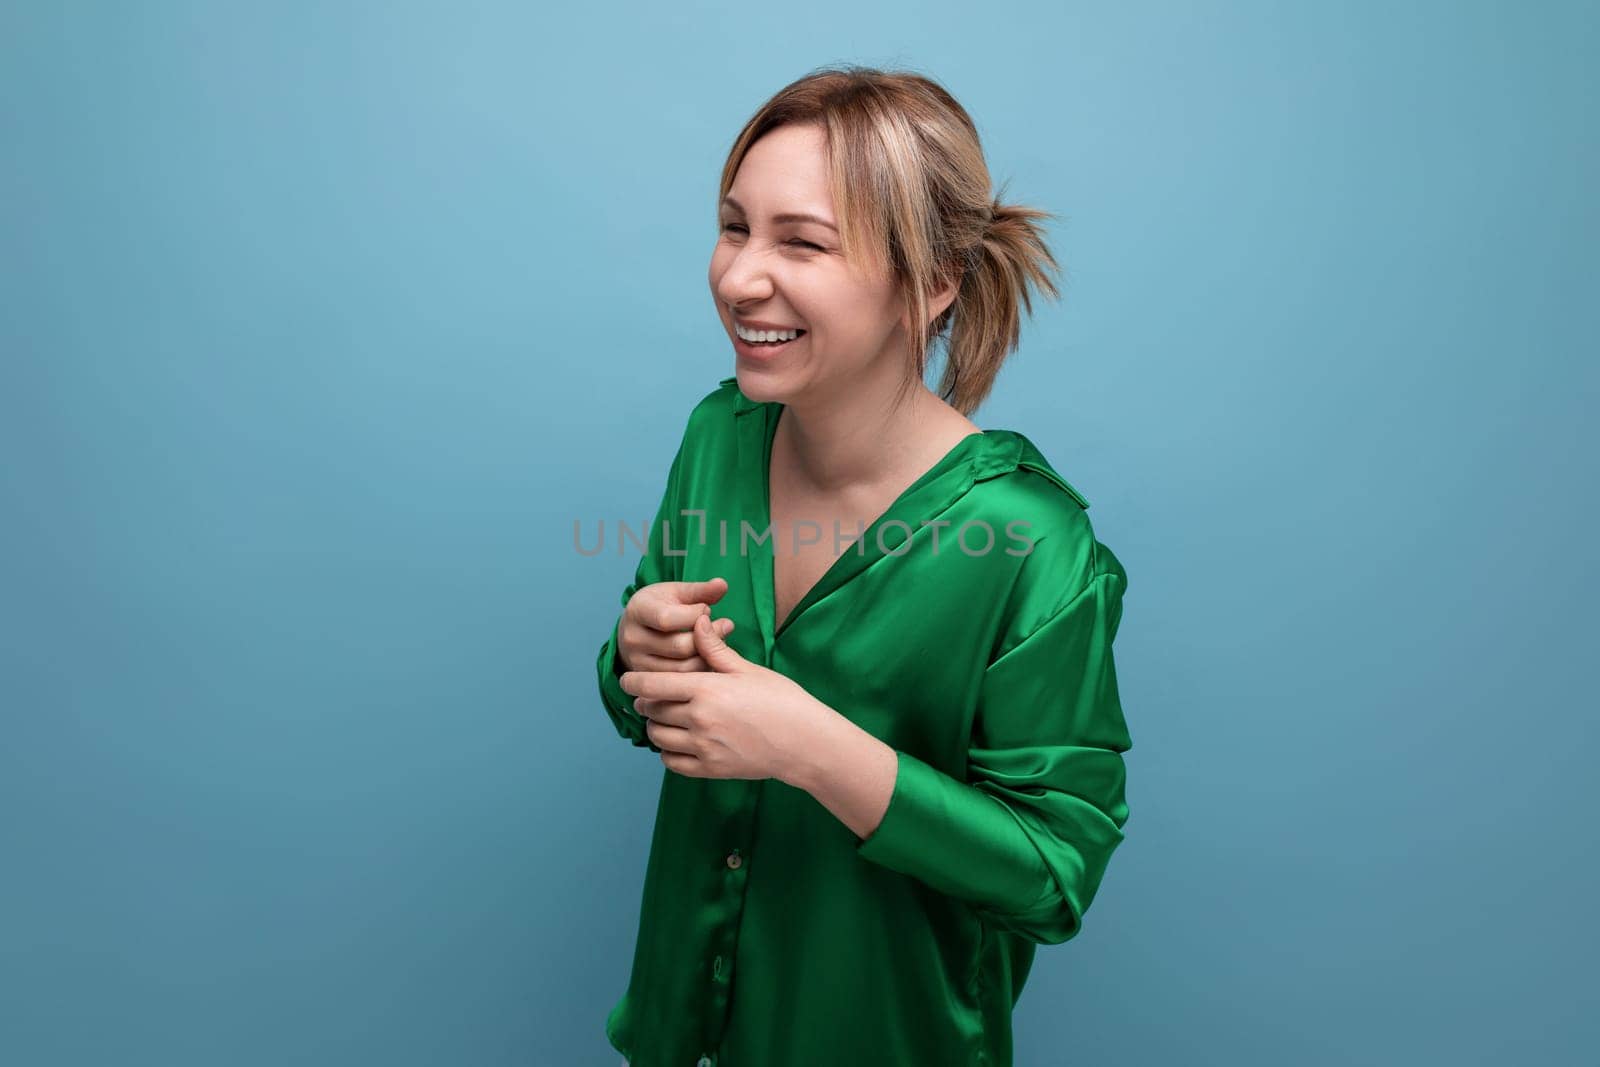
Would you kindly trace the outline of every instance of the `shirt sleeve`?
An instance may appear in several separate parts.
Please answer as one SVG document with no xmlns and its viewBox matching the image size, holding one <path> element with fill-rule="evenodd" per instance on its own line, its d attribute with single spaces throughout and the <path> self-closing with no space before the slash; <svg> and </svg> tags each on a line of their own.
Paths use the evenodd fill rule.
<svg viewBox="0 0 1600 1067">
<path fill-rule="evenodd" d="M 679 513 L 679 483 L 684 447 L 681 443 L 669 469 L 666 487 L 651 526 L 645 537 L 645 546 L 633 579 L 623 590 L 619 603 L 624 607 L 639 588 L 656 582 L 681 580 L 685 526 Z M 621 618 L 620 612 L 606 641 L 601 647 L 597 660 L 597 673 L 602 701 L 619 735 L 637 747 L 646 747 L 657 754 L 662 750 L 650 741 L 645 729 L 645 720 L 635 709 L 635 698 L 620 687 L 620 675 L 626 671 L 616 652 Z M 663 539 L 663 525 L 670 530 L 670 555 Z"/>
<path fill-rule="evenodd" d="M 899 773 L 881 825 L 855 847 L 861 857 L 919 879 L 940 892 L 968 901 L 983 920 L 1040 944 L 1059 944 L 1077 935 L 1128 817 L 1123 753 L 1132 747 L 1117 688 L 1112 643 L 1120 621 L 1126 574 L 1119 566 L 1096 574 L 1084 590 L 985 668 L 968 756 L 968 781 L 964 783 L 906 752 L 897 751 Z"/>
</svg>

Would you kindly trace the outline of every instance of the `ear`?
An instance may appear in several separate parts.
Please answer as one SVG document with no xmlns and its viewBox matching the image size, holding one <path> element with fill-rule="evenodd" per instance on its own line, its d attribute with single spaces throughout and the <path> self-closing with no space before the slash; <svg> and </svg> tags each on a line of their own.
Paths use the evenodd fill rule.
<svg viewBox="0 0 1600 1067">
<path fill-rule="evenodd" d="M 929 296 L 929 319 L 930 323 L 935 320 L 948 309 L 959 293 L 963 277 L 959 271 L 948 276 L 948 280 L 945 285 Z"/>
<path fill-rule="evenodd" d="M 942 287 L 928 293 L 928 322 L 930 326 L 942 314 L 949 308 L 959 293 L 964 275 L 958 270 L 945 276 L 946 280 Z M 902 327 L 908 330 L 911 316 L 909 294 L 905 294 L 902 301 L 903 311 L 900 319 Z"/>
</svg>

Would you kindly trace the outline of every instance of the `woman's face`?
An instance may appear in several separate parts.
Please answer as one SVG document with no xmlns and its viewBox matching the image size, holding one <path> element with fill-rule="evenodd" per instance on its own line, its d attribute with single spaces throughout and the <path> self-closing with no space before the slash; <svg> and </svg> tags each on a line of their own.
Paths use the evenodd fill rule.
<svg viewBox="0 0 1600 1067">
<path fill-rule="evenodd" d="M 890 389 L 906 375 L 907 319 L 899 287 L 888 278 L 870 277 L 843 257 L 829 188 L 825 136 L 815 125 L 788 125 L 772 130 L 751 146 L 719 211 L 719 234 L 711 259 L 708 277 L 719 315 L 734 347 L 740 389 L 754 401 L 784 401 L 803 393 L 826 396 L 852 385 L 881 382 Z M 767 324 L 756 328 L 798 328 L 805 331 L 798 339 L 776 347 L 748 347 L 736 336 L 735 323 Z M 815 215 L 820 221 L 779 218 L 791 215 Z"/>
</svg>

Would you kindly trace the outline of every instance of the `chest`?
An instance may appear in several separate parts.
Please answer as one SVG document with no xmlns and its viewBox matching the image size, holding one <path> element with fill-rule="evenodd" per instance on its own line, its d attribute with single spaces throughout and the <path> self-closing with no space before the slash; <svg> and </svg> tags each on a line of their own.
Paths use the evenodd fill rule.
<svg viewBox="0 0 1600 1067">
<path fill-rule="evenodd" d="M 772 562 L 776 627 L 780 630 L 794 608 L 826 574 L 841 554 L 855 551 L 856 542 L 870 524 L 894 502 L 894 493 L 881 493 L 849 501 L 797 494 L 776 471 L 770 490 L 773 553 Z"/>
</svg>

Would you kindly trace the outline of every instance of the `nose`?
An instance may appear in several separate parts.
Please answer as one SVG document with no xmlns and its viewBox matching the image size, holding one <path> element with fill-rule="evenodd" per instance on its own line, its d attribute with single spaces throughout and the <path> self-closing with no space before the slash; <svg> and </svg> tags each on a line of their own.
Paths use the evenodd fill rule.
<svg viewBox="0 0 1600 1067">
<path fill-rule="evenodd" d="M 759 303 L 772 295 L 773 286 L 760 254 L 753 249 L 753 241 L 732 251 L 721 274 L 714 279 L 713 287 L 723 306 L 734 307 Z"/>
</svg>

